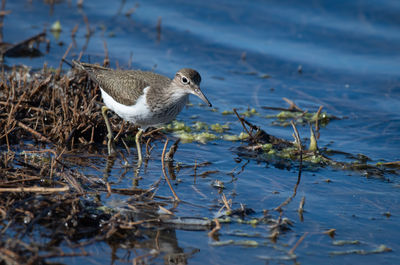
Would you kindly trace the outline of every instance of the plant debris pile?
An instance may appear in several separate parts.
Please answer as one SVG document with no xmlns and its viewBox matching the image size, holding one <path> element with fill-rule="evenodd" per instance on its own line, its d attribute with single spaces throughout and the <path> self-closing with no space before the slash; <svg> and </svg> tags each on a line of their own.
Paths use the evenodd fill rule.
<svg viewBox="0 0 400 265">
<path fill-rule="evenodd" d="M 95 143 L 102 143 L 106 131 L 97 100 L 98 89 L 93 83 L 89 81 L 86 75 L 78 74 L 72 74 L 60 76 L 49 69 L 44 68 L 40 73 L 31 74 L 26 68 L 15 69 L 9 73 L 2 73 L 2 81 L 0 85 L 0 128 L 4 128 L 0 137 L 1 145 L 17 144 L 22 140 L 34 139 L 51 144 L 59 148 L 75 149 L 77 143 L 85 145 L 91 145 Z"/>
</svg>

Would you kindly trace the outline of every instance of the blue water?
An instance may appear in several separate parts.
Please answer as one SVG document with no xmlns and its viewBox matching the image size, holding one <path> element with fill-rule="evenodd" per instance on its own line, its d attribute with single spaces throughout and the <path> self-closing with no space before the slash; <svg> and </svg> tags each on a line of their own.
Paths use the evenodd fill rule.
<svg viewBox="0 0 400 265">
<path fill-rule="evenodd" d="M 172 77 L 177 70 L 187 66 L 197 69 L 202 75 L 202 89 L 219 112 L 211 112 L 207 108 L 197 106 L 199 99 L 191 98 L 194 106 L 183 111 L 177 119 L 191 123 L 191 115 L 198 114 L 198 120 L 210 123 L 231 122 L 231 133 L 240 133 L 242 129 L 235 116 L 221 116 L 220 111 L 253 107 L 261 114 L 248 119 L 275 136 L 291 140 L 292 128 L 273 126 L 271 120 L 263 117 L 274 112 L 263 110 L 263 106 L 286 107 L 283 96 L 295 101 L 301 108 L 316 111 L 321 104 L 329 114 L 344 118 L 332 122 L 321 130 L 320 146 L 355 154 L 363 154 L 375 161 L 400 161 L 400 1 L 394 1 L 265 1 L 203 1 L 84 1 L 83 9 L 77 9 L 75 1 L 61 1 L 52 8 L 41 1 L 8 1 L 5 9 L 13 12 L 4 19 L 4 41 L 17 42 L 50 27 L 56 20 L 60 20 L 63 30 L 58 41 L 49 33 L 51 48 L 49 53 L 37 58 L 6 58 L 6 64 L 25 64 L 34 68 L 42 68 L 44 61 L 56 68 L 71 40 L 71 31 L 75 25 L 79 25 L 74 44 L 68 58 L 75 59 L 86 45 L 83 59 L 93 62 L 103 62 L 105 41 L 112 66 L 127 68 L 132 57 L 132 68 L 151 69 Z M 292 230 L 282 234 L 275 245 L 268 240 L 269 230 L 267 225 L 256 226 L 233 224 L 223 225 L 219 240 L 254 240 L 260 243 L 259 247 L 229 246 L 214 246 L 206 231 L 198 232 L 179 230 L 174 231 L 177 244 L 186 252 L 196 248 L 201 250 L 188 259 L 188 264 L 265 264 L 265 256 L 273 257 L 270 263 L 294 263 L 277 259 L 293 247 L 299 238 L 307 232 L 305 239 L 296 249 L 297 261 L 304 264 L 320 263 L 339 264 L 394 264 L 399 262 L 400 232 L 399 176 L 386 174 L 384 180 L 377 178 L 366 178 L 363 174 L 323 168 L 315 172 L 304 171 L 298 193 L 293 202 L 284 208 L 284 216 L 293 221 Z M 215 179 L 225 182 L 224 194 L 232 199 L 236 209 L 242 203 L 253 209 L 256 217 L 262 216 L 262 210 L 272 210 L 289 196 L 297 179 L 297 169 L 282 170 L 268 164 L 251 160 L 234 180 L 229 173 L 236 167 L 244 165 L 248 160 L 236 163 L 238 142 L 214 141 L 206 144 L 193 143 L 181 145 L 174 159 L 185 164 L 208 161 L 213 164 L 201 170 L 220 170 L 216 174 L 194 180 L 190 169 L 178 173 L 177 193 L 186 201 L 203 207 L 181 204 L 177 209 L 177 216 L 205 216 L 212 218 L 221 205 L 221 195 L 210 185 Z M 59 259 L 65 263 L 111 263 L 111 247 L 103 242 L 86 247 L 93 256 Z M 145 188 L 161 177 L 159 157 L 164 143 L 158 142 L 140 185 Z M 350 254 L 335 256 L 330 252 L 357 249 L 371 250 L 382 244 L 391 248 L 393 252 L 365 255 Z M 360 240 L 360 245 L 333 246 L 333 239 L 321 232 L 332 228 L 338 231 L 334 240 Z M 133 256 L 148 253 L 151 248 L 118 247 L 117 255 L 121 257 L 128 253 Z M 261 237 L 242 238 L 230 235 L 234 231 L 261 233 Z M 297 209 L 302 196 L 306 198 L 304 221 L 299 221 Z M 86 15 L 93 33 L 86 44 L 86 27 L 82 16 Z M 131 186 L 132 171 L 116 187 Z M 118 179 L 122 170 L 117 162 L 110 176 Z M 167 185 L 160 187 L 158 195 L 170 196 Z M 302 138 L 309 136 L 309 127 L 299 127 Z M 161 18 L 161 39 L 157 40 L 157 20 Z M 138 3 L 138 9 L 129 17 L 123 15 Z M 154 262 L 163 263 L 162 254 Z M 260 77 L 265 74 L 271 75 L 268 79 Z M 88 173 L 102 175 L 101 171 Z M 301 75 L 297 70 L 300 65 L 302 69 Z M 383 216 L 390 211 L 391 217 Z"/>
</svg>

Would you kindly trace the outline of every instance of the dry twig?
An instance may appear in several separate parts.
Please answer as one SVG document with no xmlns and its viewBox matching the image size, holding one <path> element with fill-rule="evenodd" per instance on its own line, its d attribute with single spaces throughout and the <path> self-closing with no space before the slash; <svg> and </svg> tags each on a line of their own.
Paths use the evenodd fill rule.
<svg viewBox="0 0 400 265">
<path fill-rule="evenodd" d="M 177 195 L 174 190 L 168 177 L 166 173 L 165 167 L 165 163 L 164 160 L 166 148 L 169 140 L 167 139 L 164 146 L 161 158 L 162 166 L 162 171 L 166 181 L 168 185 L 171 190 L 176 201 L 180 201 L 179 197 Z"/>
<path fill-rule="evenodd" d="M 44 193 L 50 193 L 61 192 L 65 192 L 70 190 L 69 186 L 65 185 L 63 185 L 63 187 L 56 188 L 44 187 L 36 187 L 38 186 L 30 187 L 24 187 L 4 188 L 0 188 L 0 192 L 25 192 Z"/>
</svg>

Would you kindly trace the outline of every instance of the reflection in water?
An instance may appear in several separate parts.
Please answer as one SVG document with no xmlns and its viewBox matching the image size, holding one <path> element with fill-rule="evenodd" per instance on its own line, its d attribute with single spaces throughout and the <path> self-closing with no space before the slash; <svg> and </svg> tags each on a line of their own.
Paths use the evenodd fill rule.
<svg viewBox="0 0 400 265">
<path fill-rule="evenodd" d="M 149 228 L 151 229 L 140 229 L 139 231 L 135 231 L 130 240 L 129 237 L 129 233 L 125 233 L 125 239 L 119 238 L 109 238 L 108 243 L 112 249 L 111 256 L 112 263 L 115 263 L 116 261 L 131 262 L 130 258 L 134 256 L 133 260 L 134 264 L 147 264 L 150 262 L 154 262 L 154 259 L 160 259 L 164 261 L 164 264 L 169 265 L 188 264 L 188 259 L 200 250 L 196 248 L 192 248 L 184 249 L 179 246 L 175 229 L 165 228 L 155 229 Z M 117 253 L 118 253 L 120 249 L 127 250 L 126 254 L 121 254 L 119 258 Z"/>
</svg>

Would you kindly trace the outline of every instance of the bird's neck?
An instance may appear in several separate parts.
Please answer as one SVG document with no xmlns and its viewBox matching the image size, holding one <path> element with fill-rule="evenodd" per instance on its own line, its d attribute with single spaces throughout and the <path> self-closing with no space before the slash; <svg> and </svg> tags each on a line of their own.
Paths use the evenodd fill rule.
<svg viewBox="0 0 400 265">
<path fill-rule="evenodd" d="M 166 88 L 165 89 L 165 93 L 162 94 L 164 94 L 166 98 L 164 99 L 169 102 L 171 103 L 169 104 L 173 104 L 182 103 L 183 101 L 186 103 L 188 97 L 188 93 L 180 87 L 178 86 L 172 81 L 168 87 Z"/>
<path fill-rule="evenodd" d="M 188 101 L 189 94 L 175 85 L 174 81 L 167 85 L 169 86 L 159 87 L 150 87 L 147 93 L 146 98 L 147 96 L 147 101 L 150 101 L 157 104 L 161 104 L 165 107 L 176 105 L 180 105 L 185 106 Z"/>
</svg>

